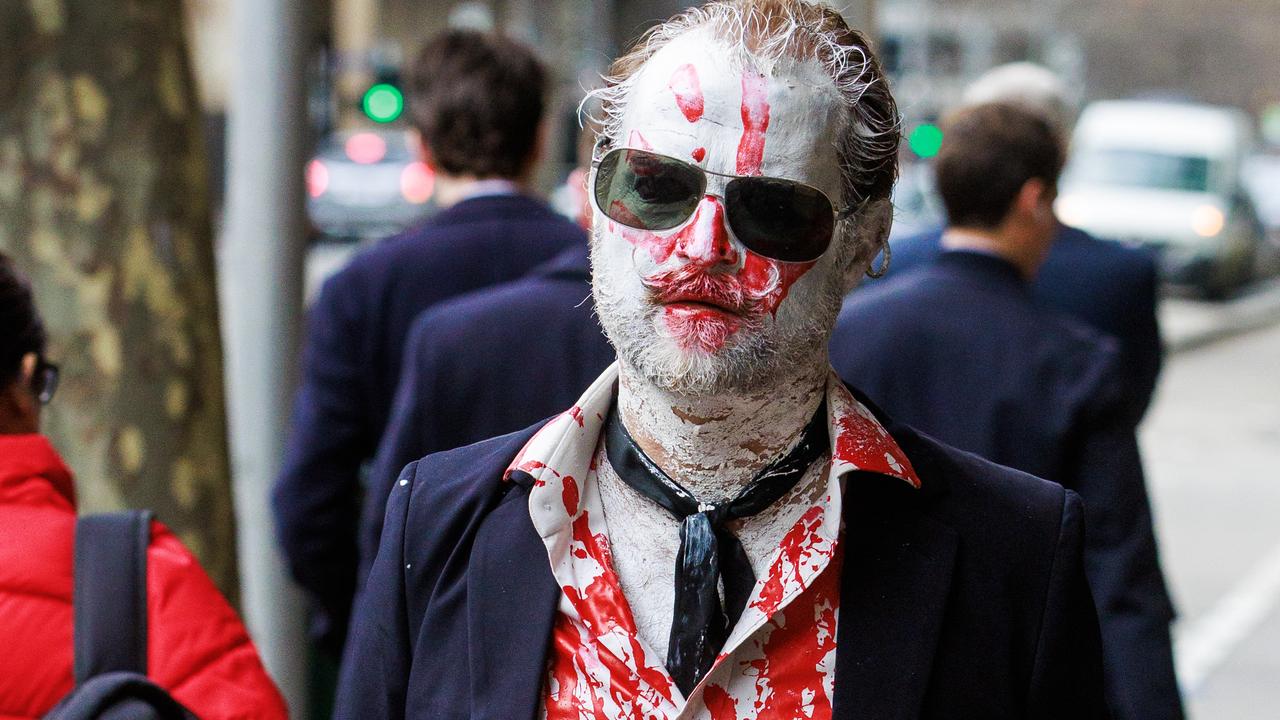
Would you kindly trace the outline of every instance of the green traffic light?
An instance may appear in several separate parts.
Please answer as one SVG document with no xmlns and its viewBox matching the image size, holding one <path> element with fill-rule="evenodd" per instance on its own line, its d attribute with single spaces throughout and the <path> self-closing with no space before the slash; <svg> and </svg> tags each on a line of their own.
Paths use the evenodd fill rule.
<svg viewBox="0 0 1280 720">
<path fill-rule="evenodd" d="M 384 83 L 379 83 L 369 88 L 362 100 L 362 107 L 366 115 L 375 122 L 388 123 L 397 119 L 404 110 L 404 101 L 402 93 L 395 86 Z"/>
<path fill-rule="evenodd" d="M 921 158 L 930 158 L 938 155 L 943 139 L 943 133 L 938 126 L 928 123 L 922 123 L 914 128 L 909 135 L 908 144 L 911 150 Z"/>
</svg>

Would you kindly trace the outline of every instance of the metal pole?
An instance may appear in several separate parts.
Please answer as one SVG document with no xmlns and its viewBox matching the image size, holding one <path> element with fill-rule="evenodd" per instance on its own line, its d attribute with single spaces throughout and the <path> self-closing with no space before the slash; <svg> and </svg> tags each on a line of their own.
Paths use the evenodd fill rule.
<svg viewBox="0 0 1280 720">
<path fill-rule="evenodd" d="M 244 617 L 266 665 L 289 703 L 293 717 L 306 718 L 307 666 L 303 603 L 299 590 L 290 582 L 276 543 L 270 507 L 270 489 L 281 462 L 297 361 L 302 299 L 304 237 L 303 172 L 306 119 L 303 92 L 302 0 L 232 0 L 233 60 L 229 97 L 227 213 L 220 253 L 221 291 L 228 371 L 230 434 Z"/>
</svg>

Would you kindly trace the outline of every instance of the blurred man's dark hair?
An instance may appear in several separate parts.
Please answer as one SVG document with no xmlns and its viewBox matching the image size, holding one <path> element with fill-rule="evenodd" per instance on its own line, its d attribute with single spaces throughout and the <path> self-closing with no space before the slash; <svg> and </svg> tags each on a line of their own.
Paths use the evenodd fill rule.
<svg viewBox="0 0 1280 720">
<path fill-rule="evenodd" d="M 48 338 L 44 326 L 37 312 L 29 283 L 18 271 L 12 259 L 0 252 L 0 387 L 6 386 L 16 378 L 21 370 L 22 358 L 29 353 L 44 355 Z"/>
<path fill-rule="evenodd" d="M 991 103 L 961 108 L 947 115 L 941 125 L 945 137 L 935 163 L 938 190 L 943 200 L 951 226 L 992 229 L 1002 223 L 1021 189 L 1029 180 L 1040 179 L 1050 191 L 1055 189 L 1064 162 L 1063 145 L 1057 132 L 1043 117 L 1010 104 Z"/>
<path fill-rule="evenodd" d="M 544 110 L 547 72 L 531 50 L 522 44 L 502 35 L 466 30 L 448 30 L 428 43 L 417 55 L 410 69 L 409 104 L 411 121 L 423 139 L 436 169 L 450 175 L 483 178 L 517 178 L 527 170 L 535 154 Z"/>
</svg>

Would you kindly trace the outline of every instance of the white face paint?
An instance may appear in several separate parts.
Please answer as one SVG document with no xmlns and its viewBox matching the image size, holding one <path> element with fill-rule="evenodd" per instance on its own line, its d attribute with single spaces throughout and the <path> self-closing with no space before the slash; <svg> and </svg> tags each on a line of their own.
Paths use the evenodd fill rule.
<svg viewBox="0 0 1280 720">
<path fill-rule="evenodd" d="M 731 389 L 754 389 L 780 379 L 779 370 L 825 356 L 823 350 L 846 286 L 835 245 L 813 263 L 783 263 L 750 252 L 735 238 L 726 223 L 722 196 L 724 179 L 709 176 L 708 193 L 684 225 L 661 233 L 634 230 L 611 220 L 595 209 L 593 236 L 594 287 L 600 319 L 626 365 L 660 387 L 678 392 L 699 394 Z M 841 181 L 835 142 L 843 106 L 832 82 L 816 61 L 783 60 L 740 66 L 727 46 L 700 29 L 678 37 L 659 51 L 640 69 L 623 118 L 619 142 L 622 146 L 650 150 L 726 175 L 758 175 L 795 180 L 822 189 L 838 207 L 841 202 Z"/>
</svg>

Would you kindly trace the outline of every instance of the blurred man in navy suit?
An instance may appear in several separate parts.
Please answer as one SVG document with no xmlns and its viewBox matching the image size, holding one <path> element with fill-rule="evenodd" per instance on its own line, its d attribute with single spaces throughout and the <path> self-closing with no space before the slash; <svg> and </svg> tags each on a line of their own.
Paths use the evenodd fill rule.
<svg viewBox="0 0 1280 720">
<path fill-rule="evenodd" d="M 857 378 L 869 396 L 896 417 L 941 440 L 994 461 L 1052 480 L 1080 493 L 1086 503 L 1086 565 L 1102 628 L 1109 703 L 1119 719 L 1181 718 L 1182 712 L 1173 668 L 1169 627 L 1174 615 L 1161 572 L 1133 423 L 1129 420 L 1121 359 L 1113 342 L 1082 323 L 1039 305 L 1030 285 L 1048 255 L 1057 227 L 1052 207 L 1064 155 L 1059 136 L 1042 117 L 1011 105 L 985 104 L 959 110 L 945 120 L 945 141 L 936 163 L 937 183 L 951 222 L 941 236 L 941 250 L 933 262 L 896 274 L 890 281 L 858 291 L 847 300 L 831 342 L 832 365 L 846 378 Z"/>
<path fill-rule="evenodd" d="M 403 468 L 420 457 L 522 429 L 573 404 L 581 393 L 616 357 L 594 316 L 587 243 L 570 249 L 522 279 L 462 296 L 427 310 L 414 322 L 406 347 L 404 364 L 393 410 L 370 473 L 361 526 L 361 566 L 367 569 L 377 549 L 387 496 Z"/>
<path fill-rule="evenodd" d="M 1047 306 L 1063 312 L 1118 340 L 1124 392 L 1129 417 L 1136 426 L 1150 404 L 1162 363 L 1163 349 L 1156 316 L 1158 281 L 1156 263 L 1149 251 L 1096 238 L 1084 231 L 1059 222 L 1053 246 L 1031 287 L 1035 297 Z M 1076 108 L 1064 83 L 1047 69 L 1028 63 L 1014 63 L 991 70 L 966 90 L 965 103 L 1007 102 L 1038 112 L 1051 122 L 1064 138 L 1069 138 Z M 894 241 L 891 273 L 901 272 L 933 261 L 941 251 L 942 227 Z"/>
<path fill-rule="evenodd" d="M 336 653 L 342 645 L 357 578 L 357 523 L 362 465 L 373 456 L 390 412 L 409 324 L 421 311 L 453 296 L 520 277 L 568 247 L 586 244 L 585 232 L 525 192 L 539 157 L 546 73 L 531 51 L 508 38 L 466 31 L 450 31 L 425 46 L 413 65 L 409 99 L 411 120 L 421 140 L 424 159 L 436 172 L 436 199 L 445 209 L 422 226 L 385 241 L 363 253 L 325 285 L 310 316 L 300 387 L 284 465 L 274 492 L 274 509 L 281 543 L 293 575 L 315 601 L 313 631 L 326 649 Z"/>
</svg>

